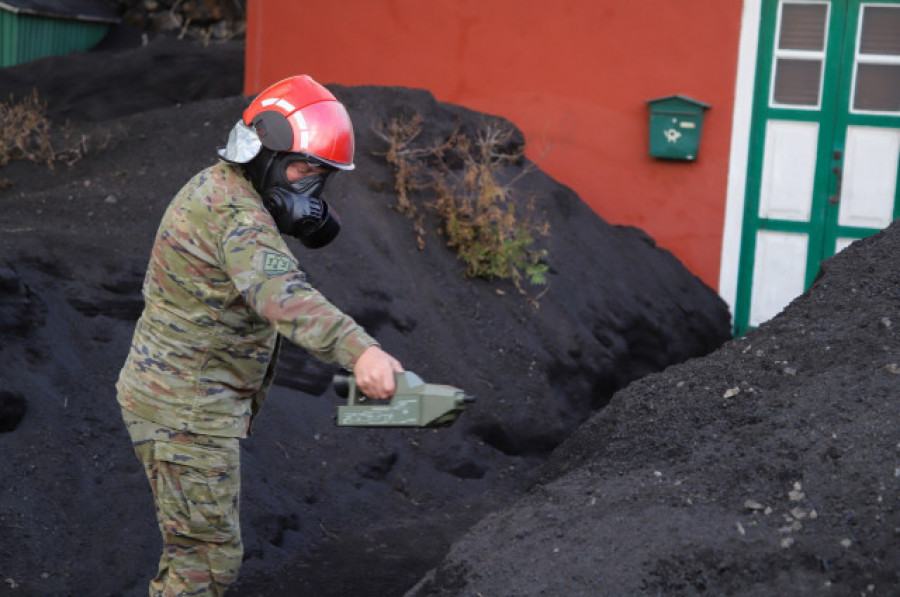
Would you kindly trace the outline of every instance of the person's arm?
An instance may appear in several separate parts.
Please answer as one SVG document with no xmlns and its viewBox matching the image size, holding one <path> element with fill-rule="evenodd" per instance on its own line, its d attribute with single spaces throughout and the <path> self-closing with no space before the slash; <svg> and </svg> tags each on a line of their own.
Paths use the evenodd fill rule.
<svg viewBox="0 0 900 597">
<path fill-rule="evenodd" d="M 274 325 L 278 332 L 324 362 L 336 362 L 354 371 L 360 391 L 373 398 L 389 398 L 395 391 L 394 371 L 403 371 L 400 363 L 380 347 L 352 318 L 341 311 L 310 285 L 267 212 L 249 210 L 235 219 L 233 225 L 223 233 L 221 248 L 225 269 L 244 298 L 253 309 Z"/>
</svg>

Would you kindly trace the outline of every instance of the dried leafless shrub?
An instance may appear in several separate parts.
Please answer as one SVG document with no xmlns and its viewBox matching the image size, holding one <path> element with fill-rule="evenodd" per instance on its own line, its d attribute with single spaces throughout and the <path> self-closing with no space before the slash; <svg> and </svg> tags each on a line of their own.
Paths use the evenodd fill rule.
<svg viewBox="0 0 900 597">
<path fill-rule="evenodd" d="M 422 133 L 421 116 L 417 114 L 407 119 L 392 119 L 389 123 L 376 126 L 375 131 L 389 146 L 382 154 L 394 172 L 398 203 L 396 208 L 414 220 L 420 249 L 424 244 L 423 215 L 412 200 L 412 193 L 426 189 L 433 191 L 434 199 L 426 204 L 439 215 L 440 229 L 449 245 L 466 265 L 466 275 L 470 277 L 511 279 L 522 293 L 522 280 L 538 285 L 546 284 L 546 249 L 532 249 L 537 236 L 549 234 L 549 224 L 537 222 L 534 196 L 524 202 L 518 197 L 516 182 L 534 166 L 529 165 L 511 179 L 502 182 L 504 168 L 523 159 L 524 147 L 511 148 L 510 140 L 514 132 L 511 126 L 494 121 L 485 121 L 473 139 L 456 131 L 448 138 L 425 147 L 413 147 L 412 142 Z"/>
<path fill-rule="evenodd" d="M 47 106 L 40 99 L 36 88 L 31 94 L 18 101 L 11 94 L 8 102 L 0 104 L 0 168 L 13 160 L 27 160 L 37 163 L 43 163 L 52 169 L 56 161 L 70 166 L 82 159 L 88 152 L 91 139 L 88 135 L 80 134 L 73 140 L 76 135 L 68 125 L 62 129 L 62 139 L 66 141 L 66 146 L 62 149 L 55 149 L 51 132 L 52 124 L 47 115 Z M 103 148 L 108 144 L 111 137 L 107 135 L 99 140 L 99 147 Z"/>
<path fill-rule="evenodd" d="M 424 248 L 425 239 L 424 220 L 424 213 L 420 212 L 411 198 L 411 193 L 427 186 L 422 180 L 423 169 L 420 160 L 430 153 L 428 149 L 414 148 L 409 145 L 421 134 L 421 115 L 417 113 L 407 119 L 395 117 L 387 123 L 379 122 L 374 125 L 373 130 L 388 146 L 387 150 L 376 154 L 382 156 L 391 167 L 394 173 L 394 188 L 397 195 L 397 203 L 393 208 L 409 217 L 414 223 L 419 249 Z"/>
<path fill-rule="evenodd" d="M 393 169 L 395 177 L 395 187 L 398 202 L 395 208 L 399 211 L 408 215 L 415 212 L 415 207 L 410 198 L 410 192 L 422 187 L 418 181 L 421 172 L 420 158 L 428 154 L 428 150 L 412 148 L 410 144 L 421 134 L 421 115 L 417 113 L 408 119 L 394 117 L 387 123 L 379 122 L 374 125 L 373 130 L 378 136 L 388 144 L 387 150 L 376 154 L 382 156 Z"/>
<path fill-rule="evenodd" d="M 43 162 L 52 167 L 54 154 L 50 138 L 51 123 L 46 114 L 46 106 L 40 100 L 35 89 L 32 94 L 18 103 L 11 94 L 8 103 L 0 104 L 0 167 L 15 159 L 26 159 L 36 162 Z"/>
</svg>

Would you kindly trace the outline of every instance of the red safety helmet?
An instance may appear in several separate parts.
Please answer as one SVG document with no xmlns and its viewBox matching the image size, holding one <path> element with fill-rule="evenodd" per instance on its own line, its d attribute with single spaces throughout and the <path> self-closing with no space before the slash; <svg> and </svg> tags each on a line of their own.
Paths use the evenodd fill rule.
<svg viewBox="0 0 900 597">
<path fill-rule="evenodd" d="M 285 79 L 269 87 L 257 96 L 243 114 L 242 120 L 236 124 L 229 137 L 227 146 L 219 151 L 219 155 L 228 162 L 247 163 L 257 155 L 262 147 L 278 152 L 299 153 L 338 169 L 349 170 L 354 169 L 353 158 L 355 145 L 352 123 L 345 107 L 324 87 L 307 75 L 300 75 Z"/>
</svg>

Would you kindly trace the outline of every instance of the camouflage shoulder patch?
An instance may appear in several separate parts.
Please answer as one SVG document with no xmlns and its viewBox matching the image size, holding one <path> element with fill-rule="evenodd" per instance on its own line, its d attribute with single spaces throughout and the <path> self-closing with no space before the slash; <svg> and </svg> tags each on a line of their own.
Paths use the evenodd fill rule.
<svg viewBox="0 0 900 597">
<path fill-rule="evenodd" d="M 264 253 L 263 272 L 270 277 L 280 276 L 290 271 L 292 266 L 292 262 L 290 258 L 282 254 L 266 251 Z"/>
</svg>

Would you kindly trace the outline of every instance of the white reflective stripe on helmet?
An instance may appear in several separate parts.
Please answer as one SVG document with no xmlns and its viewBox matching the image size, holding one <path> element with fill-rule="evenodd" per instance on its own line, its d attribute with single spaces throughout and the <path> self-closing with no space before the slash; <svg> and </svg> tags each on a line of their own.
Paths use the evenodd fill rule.
<svg viewBox="0 0 900 597">
<path fill-rule="evenodd" d="M 232 129 L 229 135 L 226 147 L 218 150 L 219 156 L 224 160 L 233 163 L 245 164 L 251 161 L 259 152 L 262 145 L 260 140 L 254 129 L 244 124 L 240 119 Z"/>
<path fill-rule="evenodd" d="M 294 144 L 294 150 L 305 152 L 309 150 L 310 138 L 310 131 L 302 110 L 298 110 L 288 117 L 288 121 L 293 121 L 292 128 L 296 137 Z"/>
</svg>

